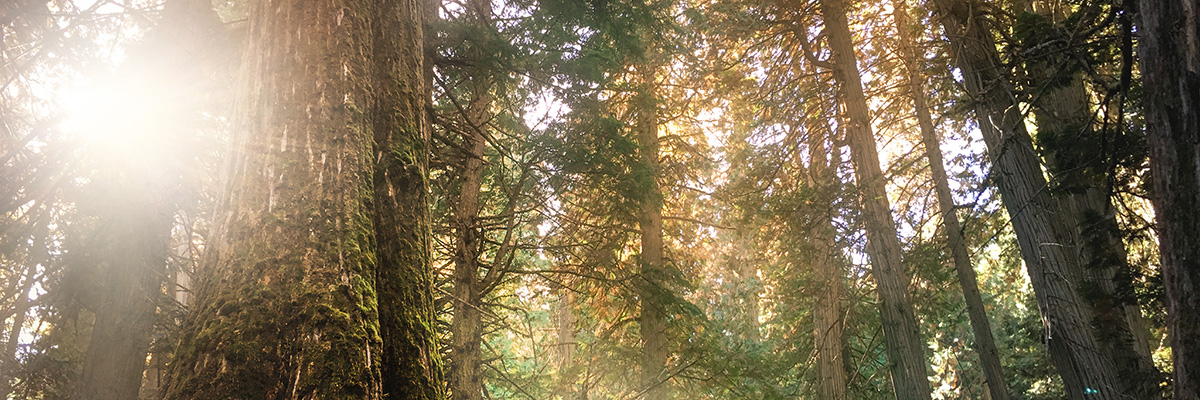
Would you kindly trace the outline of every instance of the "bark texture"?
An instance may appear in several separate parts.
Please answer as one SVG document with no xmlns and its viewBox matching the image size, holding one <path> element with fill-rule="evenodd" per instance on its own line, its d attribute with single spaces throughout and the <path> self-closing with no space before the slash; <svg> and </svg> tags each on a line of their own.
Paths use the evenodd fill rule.
<svg viewBox="0 0 1200 400">
<path fill-rule="evenodd" d="M 419 358 L 429 350 L 432 338 L 418 333 L 431 330 L 430 289 L 428 279 L 428 222 L 424 204 L 422 103 L 403 108 L 395 99 L 409 87 L 414 102 L 422 98 L 421 83 L 403 87 L 400 81 L 377 81 L 377 76 L 421 75 L 419 13 L 404 7 L 410 3 L 362 0 L 265 0 L 252 3 L 248 42 L 236 102 L 234 153 L 227 174 L 228 187 L 218 200 L 217 227 L 211 234 L 195 303 L 167 379 L 166 399 L 380 399 L 383 381 L 401 387 L 391 398 L 420 398 L 422 378 L 437 370 L 436 356 Z M 407 44 L 412 53 L 389 52 L 398 48 L 372 47 L 373 36 Z M 391 312 L 387 323 L 380 324 L 376 294 Z M 380 365 L 403 369 L 381 380 Z M 377 67 L 370 54 L 386 54 Z M 390 235 L 375 232 L 375 223 L 386 227 Z M 376 208 L 392 213 L 380 216 Z"/>
<path fill-rule="evenodd" d="M 932 389 L 927 377 L 927 360 L 916 317 L 908 291 L 909 280 L 902 263 L 902 251 L 895 223 L 892 217 L 867 105 L 858 70 L 854 47 L 846 16 L 848 4 L 843 0 L 821 0 L 821 6 L 835 68 L 834 77 L 838 80 L 845 108 L 845 125 L 860 196 L 862 215 L 867 231 L 867 251 L 877 286 L 877 291 L 894 391 L 898 399 L 927 399 L 931 397 Z"/>
<path fill-rule="evenodd" d="M 1009 396 L 997 349 L 979 289 L 976 276 L 956 210 L 939 144 L 940 140 L 935 130 L 925 96 L 924 79 L 921 73 L 924 69 L 916 55 L 916 47 L 911 36 L 912 23 L 904 0 L 893 0 L 893 10 L 899 41 L 899 52 L 906 69 L 909 93 L 913 100 L 915 113 L 931 171 L 935 191 L 947 241 L 965 302 L 975 341 L 974 346 L 980 359 L 989 394 L 993 400 L 1007 400 Z"/>
<path fill-rule="evenodd" d="M 1126 385 L 1123 391 L 1138 398 L 1161 397 L 1161 374 L 1153 365 L 1149 345 L 1149 332 L 1132 291 L 1127 255 L 1105 188 L 1109 173 L 1104 134 L 1094 129 L 1094 119 L 1080 67 L 1071 58 L 1043 56 L 1026 61 L 1026 69 L 1035 84 L 1033 99 L 1033 112 L 1037 126 L 1038 148 L 1052 177 L 1052 193 L 1059 206 L 1058 215 L 1070 236 L 1062 241 L 1075 251 L 1081 264 L 1090 276 L 1079 285 L 1085 290 L 1083 298 L 1093 312 L 1093 324 L 1104 353 L 1111 356 Z M 1065 18 L 1067 8 L 1048 2 L 1035 2 L 1035 12 L 1049 23 Z"/>
<path fill-rule="evenodd" d="M 939 15 L 955 57 L 955 64 L 962 72 L 967 93 L 973 98 L 977 123 L 986 143 L 992 164 L 992 179 L 996 182 L 1006 209 L 1010 217 L 1044 322 L 1046 339 L 1050 356 L 1061 376 L 1069 399 L 1109 399 L 1124 398 L 1126 381 L 1121 378 L 1112 356 L 1104 351 L 1092 327 L 1093 311 L 1080 295 L 1079 283 L 1089 280 L 1070 241 L 1072 225 L 1060 218 L 1056 201 L 1050 194 L 1039 160 L 1026 129 L 1014 93 L 1014 88 L 1001 63 L 990 31 L 977 13 L 977 5 L 963 0 L 934 0 L 933 4 Z"/>
<path fill-rule="evenodd" d="M 1141 8 L 1139 31 L 1142 36 L 1139 48 L 1144 89 L 1148 94 L 1145 107 L 1153 181 L 1153 195 L 1160 246 L 1174 369 L 1174 400 L 1200 400 L 1200 215 L 1195 211 L 1200 210 L 1200 0 L 1144 0 L 1139 3 Z"/>
<path fill-rule="evenodd" d="M 378 245 L 377 289 L 379 308 L 379 325 L 382 341 L 382 394 L 385 399 L 432 400 L 444 398 L 441 358 L 437 351 L 434 323 L 431 231 L 428 172 L 431 130 L 429 120 L 432 69 L 425 41 L 427 6 L 434 4 L 419 0 L 374 0 L 369 11 L 378 17 L 373 31 L 377 100 L 373 117 L 374 140 L 373 153 L 376 164 L 373 173 L 375 239 Z"/>
</svg>

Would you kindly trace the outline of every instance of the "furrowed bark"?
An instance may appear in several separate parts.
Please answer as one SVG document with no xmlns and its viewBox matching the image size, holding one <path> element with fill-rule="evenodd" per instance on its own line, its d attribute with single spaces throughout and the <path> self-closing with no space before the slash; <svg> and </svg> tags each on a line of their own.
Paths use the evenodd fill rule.
<svg viewBox="0 0 1200 400">
<path fill-rule="evenodd" d="M 843 357 L 844 332 L 845 326 L 843 300 L 845 289 L 844 277 L 839 258 L 835 253 L 840 248 L 836 242 L 834 220 L 836 214 L 835 203 L 835 192 L 837 185 L 836 165 L 841 162 L 840 152 L 834 150 L 831 158 L 827 160 L 826 135 L 810 133 L 809 148 L 809 184 L 816 190 L 819 204 L 826 207 L 813 231 L 814 240 L 817 244 L 812 263 L 820 294 L 815 298 L 813 330 L 818 374 L 818 392 L 821 399 L 846 400 L 847 379 Z"/>
<path fill-rule="evenodd" d="M 382 394 L 385 399 L 439 400 L 444 397 L 442 367 L 434 330 L 432 254 L 428 172 L 431 128 L 428 110 L 431 98 L 429 81 L 432 73 L 425 42 L 427 3 L 420 0 L 374 0 L 375 11 L 380 16 L 374 31 L 375 72 L 378 80 L 378 96 L 373 123 L 375 167 L 373 173 L 375 239 L 378 244 L 377 290 L 382 348 Z"/>
</svg>

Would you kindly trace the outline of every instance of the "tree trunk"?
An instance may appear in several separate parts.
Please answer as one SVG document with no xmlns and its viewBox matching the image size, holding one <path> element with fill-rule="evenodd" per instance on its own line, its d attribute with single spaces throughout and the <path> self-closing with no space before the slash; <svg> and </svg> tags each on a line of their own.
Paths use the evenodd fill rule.
<svg viewBox="0 0 1200 400">
<path fill-rule="evenodd" d="M 103 255 L 98 258 L 104 275 L 101 279 L 102 294 L 98 297 L 91 337 L 83 362 L 75 398 L 90 400 L 137 398 L 141 384 L 155 319 L 166 262 L 172 217 L 163 208 L 163 204 L 128 199 L 122 210 L 112 215 L 101 235 L 112 242 L 104 244 Z"/>
<path fill-rule="evenodd" d="M 910 35 L 911 24 L 905 0 L 893 0 L 893 10 L 899 41 L 900 56 L 906 68 L 909 93 L 913 100 L 916 115 L 926 155 L 930 163 L 931 173 L 946 236 L 964 298 L 975 341 L 975 348 L 980 359 L 991 400 L 1008 400 L 1009 396 L 999 357 L 977 281 L 975 272 L 955 208 L 955 204 L 949 185 L 940 148 L 940 141 L 934 127 L 929 109 L 925 98 L 924 79 L 921 74 L 925 67 L 918 62 L 914 41 Z"/>
<path fill-rule="evenodd" d="M 1054 181 L 1053 195 L 1059 206 L 1058 217 L 1062 219 L 1071 236 L 1063 240 L 1079 252 L 1078 256 L 1081 264 L 1091 276 L 1083 283 L 1090 294 L 1084 297 L 1094 314 L 1092 323 L 1104 352 L 1114 357 L 1114 363 L 1127 386 L 1123 391 L 1139 398 L 1161 397 L 1161 374 L 1153 365 L 1149 345 L 1149 332 L 1132 291 L 1127 255 L 1105 187 L 1109 174 L 1108 159 L 1112 150 L 1102 148 L 1103 133 L 1096 131 L 1082 74 L 1069 57 L 1035 57 L 1026 60 L 1026 70 L 1034 83 L 1033 110 L 1037 128 L 1038 148 Z M 1069 15 L 1053 2 L 1034 2 L 1036 12 L 1054 25 Z M 1123 294 L 1118 288 L 1127 288 Z"/>
<path fill-rule="evenodd" d="M 1150 152 L 1154 204 L 1159 238 L 1174 369 L 1174 400 L 1200 400 L 1200 290 L 1200 215 L 1196 212 L 1200 207 L 1200 0 L 1144 0 L 1140 2 L 1139 51 L 1145 93 L 1154 95 L 1147 96 L 1145 108 Z"/>
<path fill-rule="evenodd" d="M 867 233 L 867 250 L 876 282 L 880 309 L 895 393 L 898 399 L 930 398 L 932 391 L 927 375 L 927 361 L 916 317 L 907 291 L 910 280 L 904 270 L 902 262 L 902 249 L 890 208 L 870 120 L 868 107 L 862 87 L 846 15 L 847 7 L 845 0 L 822 0 L 820 4 L 836 69 L 834 75 L 840 84 L 846 115 L 844 119 L 854 167 L 859 188 L 862 213 Z"/>
<path fill-rule="evenodd" d="M 836 165 L 840 163 L 840 151 L 833 151 L 833 157 L 827 160 L 826 135 L 810 133 L 809 144 L 809 184 L 817 193 L 818 204 L 824 208 L 812 233 L 816 249 L 811 263 L 819 290 L 815 300 L 813 329 L 818 375 L 818 392 L 821 399 L 846 400 L 847 380 L 843 356 L 843 347 L 845 322 L 842 301 L 845 290 L 844 277 L 839 256 L 835 254 L 839 248 L 836 241 L 834 219 L 836 215 L 835 192 L 837 185 Z"/>
<path fill-rule="evenodd" d="M 570 288 L 565 287 L 561 289 L 556 307 L 555 323 L 558 343 L 555 348 L 555 359 L 558 372 L 558 379 L 555 390 L 556 398 L 564 400 L 570 400 L 586 398 L 582 391 L 582 385 L 577 386 L 577 381 L 579 377 L 578 368 L 574 363 L 574 358 L 576 346 L 576 318 L 574 314 L 574 294 Z"/>
<path fill-rule="evenodd" d="M 482 316 L 482 285 L 479 272 L 483 235 L 479 222 L 480 204 L 479 197 L 482 185 L 484 156 L 486 141 L 484 134 L 490 117 L 491 97 L 485 54 L 481 48 L 483 39 L 470 44 L 475 66 L 469 69 L 472 95 L 467 111 L 467 132 L 463 132 L 463 163 L 460 170 L 461 182 L 457 205 L 456 218 L 453 294 L 454 314 L 451 327 L 452 353 L 449 368 L 450 391 L 454 400 L 482 400 L 483 396 L 481 341 L 483 333 Z M 469 0 L 467 4 L 468 17 L 481 32 L 491 27 L 491 0 Z"/>
<path fill-rule="evenodd" d="M 993 179 L 997 182 L 1001 196 L 1012 222 L 1046 327 L 1046 339 L 1051 357 L 1063 379 L 1065 389 L 1071 399 L 1120 399 L 1124 385 L 1109 354 L 1104 353 L 1091 327 L 1092 311 L 1080 296 L 1078 284 L 1089 279 L 1069 241 L 1071 227 L 1056 215 L 1057 207 L 1048 190 L 1046 181 L 1014 95 L 1014 88 L 1002 68 L 990 30 L 978 18 L 971 3 L 961 0 L 934 0 L 956 59 L 956 65 L 962 72 L 967 92 L 973 99 L 979 128 L 985 140 L 992 163 Z"/>
<path fill-rule="evenodd" d="M 435 2 L 415 1 L 374 0 L 375 7 L 365 9 L 380 16 L 373 32 L 377 98 L 373 117 L 375 166 L 373 179 L 375 240 L 378 245 L 377 291 L 382 345 L 382 395 L 384 399 L 437 400 L 444 398 L 441 358 L 437 351 L 434 327 L 432 255 L 428 173 L 431 127 L 429 113 L 431 105 L 432 47 L 425 44 L 425 32 L 432 23 L 430 12 L 436 17 L 436 10 L 426 10 Z"/>
<path fill-rule="evenodd" d="M 657 180 L 659 175 L 659 147 L 657 106 L 655 98 L 654 77 L 653 72 L 642 70 L 641 75 L 641 90 L 633 105 L 637 111 L 636 132 L 642 166 L 647 172 L 642 183 L 646 188 L 640 202 L 641 213 L 639 222 L 641 242 L 640 264 L 641 270 L 640 292 L 641 312 L 639 319 L 643 348 L 643 384 L 646 388 L 644 398 L 651 400 L 665 400 L 670 392 L 666 366 L 668 350 L 666 346 L 666 317 L 663 302 L 665 289 L 663 285 L 664 274 L 662 228 L 662 197 Z"/>
<path fill-rule="evenodd" d="M 169 158 L 179 149 L 163 147 L 144 160 L 145 165 L 119 164 L 126 171 L 101 171 L 92 184 L 96 191 L 91 198 L 101 205 L 95 247 L 96 276 L 92 279 L 96 292 L 93 309 L 95 320 L 72 398 L 88 400 L 136 399 L 140 390 L 159 305 L 164 299 L 163 287 L 176 204 L 170 194 L 186 183 L 178 180 L 182 163 Z M 120 73 L 137 78 L 136 84 L 126 89 L 143 97 L 142 102 L 153 106 L 161 119 L 170 121 L 163 125 L 131 125 L 118 128 L 144 130 L 143 135 L 174 138 L 195 133 L 195 126 L 186 124 L 193 118 L 187 108 L 203 95 L 191 89 L 204 89 L 213 65 L 204 55 L 220 60 L 219 54 L 209 54 L 219 40 L 218 21 L 209 1 L 171 0 L 164 5 L 162 20 L 143 42 L 132 49 L 130 61 L 123 65 Z M 197 95 L 183 100 L 179 92 Z"/>
<path fill-rule="evenodd" d="M 167 379 L 166 399 L 244 398 L 267 399 L 338 398 L 378 399 L 383 397 L 411 399 L 438 398 L 438 358 L 432 350 L 432 294 L 429 264 L 429 225 L 425 200 L 427 144 L 423 107 L 420 7 L 409 3 L 361 0 L 255 1 L 249 24 L 250 43 L 245 56 L 234 118 L 236 155 L 229 166 L 227 191 L 222 194 L 193 309 Z M 389 54 L 374 63 L 370 54 Z"/>
</svg>

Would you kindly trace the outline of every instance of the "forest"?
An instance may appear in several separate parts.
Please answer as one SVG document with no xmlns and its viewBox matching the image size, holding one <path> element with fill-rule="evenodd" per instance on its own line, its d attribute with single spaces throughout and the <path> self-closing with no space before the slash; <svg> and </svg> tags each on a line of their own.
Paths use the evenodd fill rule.
<svg viewBox="0 0 1200 400">
<path fill-rule="evenodd" d="M 130 400 L 283 399 L 457 400 L 936 399 L 1200 400 L 1200 0 L 2 0 L 0 12 L 0 399 Z"/>
</svg>

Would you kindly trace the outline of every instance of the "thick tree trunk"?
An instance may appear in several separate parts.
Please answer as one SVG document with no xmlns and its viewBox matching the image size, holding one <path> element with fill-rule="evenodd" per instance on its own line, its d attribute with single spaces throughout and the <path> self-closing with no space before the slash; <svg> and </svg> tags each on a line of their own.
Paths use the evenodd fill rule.
<svg viewBox="0 0 1200 400">
<path fill-rule="evenodd" d="M 955 208 L 955 204 L 949 185 L 940 148 L 940 141 L 934 127 L 929 109 L 925 98 L 924 79 L 921 74 L 924 68 L 918 61 L 915 45 L 910 33 L 912 24 L 908 14 L 907 5 L 904 0 L 893 0 L 893 11 L 898 34 L 900 55 L 906 69 L 909 93 L 913 100 L 916 115 L 926 155 L 929 160 L 932 178 L 945 233 L 964 298 L 975 341 L 975 349 L 979 355 L 991 400 L 1007 400 L 1009 396 L 1002 370 L 998 352 L 986 313 L 974 270 Z"/>
<path fill-rule="evenodd" d="M 987 145 L 992 164 L 993 178 L 997 183 L 1005 206 L 1010 216 L 1046 327 L 1046 339 L 1051 357 L 1063 379 L 1064 386 L 1071 399 L 1113 399 L 1122 397 L 1124 384 L 1110 355 L 1104 352 L 1092 328 L 1092 310 L 1080 296 L 1079 283 L 1087 281 L 1090 276 L 1082 268 L 1076 252 L 1070 248 L 1070 226 L 1056 214 L 1057 206 L 1050 193 L 1014 95 L 1014 90 L 1000 63 L 994 42 L 987 25 L 981 23 L 973 5 L 965 0 L 934 0 L 932 5 L 937 9 L 964 79 L 967 93 L 973 97 L 978 125 Z"/>
<path fill-rule="evenodd" d="M 460 172 L 461 183 L 455 215 L 456 219 L 453 294 L 454 314 L 451 327 L 452 355 L 449 366 L 449 380 L 453 400 L 482 400 L 483 396 L 481 341 L 483 332 L 482 317 L 482 285 L 479 272 L 483 234 L 479 224 L 480 200 L 486 139 L 484 135 L 490 117 L 491 97 L 487 70 L 483 67 L 486 63 L 480 41 L 471 44 L 475 63 L 470 82 L 472 97 L 467 109 L 467 132 L 463 132 L 463 159 Z M 491 29 L 491 0 L 469 0 L 467 4 L 468 16 L 479 30 Z"/>
<path fill-rule="evenodd" d="M 227 192 L 222 194 L 196 300 L 168 378 L 166 399 L 244 398 L 267 399 L 340 398 L 380 399 L 386 391 L 394 399 L 438 398 L 438 360 L 432 349 L 432 294 L 429 264 L 429 225 L 425 200 L 427 143 L 423 106 L 420 7 L 406 2 L 355 0 L 288 1 L 264 0 L 251 5 L 250 34 L 234 119 L 236 155 L 229 168 Z M 385 54 L 377 64 L 370 55 Z"/>
<path fill-rule="evenodd" d="M 434 329 L 432 254 L 428 172 L 431 128 L 429 114 L 432 72 L 430 56 L 432 49 L 425 42 L 429 13 L 428 6 L 435 3 L 422 1 L 374 0 L 373 6 L 364 10 L 379 15 L 373 32 L 377 98 L 373 118 L 375 167 L 373 173 L 375 239 L 378 245 L 378 260 L 376 290 L 378 296 L 380 329 L 382 340 L 382 395 L 385 399 L 438 400 L 444 398 L 442 370 Z"/>
<path fill-rule="evenodd" d="M 641 271 L 640 291 L 639 295 L 641 312 L 639 318 L 643 348 L 643 384 L 646 388 L 644 399 L 653 400 L 665 400 L 670 392 L 666 365 L 668 352 L 666 340 L 666 315 L 662 302 L 664 295 L 663 280 L 664 276 L 662 226 L 662 197 L 657 180 L 659 175 L 658 159 L 659 155 L 658 120 L 653 72 L 640 70 L 641 92 L 634 101 L 637 112 L 636 131 L 641 161 L 646 171 L 644 197 L 640 198 L 641 210 L 639 223 L 641 243 L 640 265 Z"/>
<path fill-rule="evenodd" d="M 836 166 L 841 161 L 840 151 L 833 151 L 833 157 L 827 159 L 827 136 L 810 132 L 809 145 L 809 186 L 816 190 L 818 202 L 824 209 L 819 216 L 819 220 L 812 233 L 816 245 L 811 263 L 819 290 L 815 300 L 813 329 L 818 375 L 818 393 L 821 399 L 836 400 L 846 400 L 847 380 L 843 356 L 844 330 L 845 326 L 843 300 L 845 289 L 844 276 L 840 259 L 836 253 L 840 247 L 836 241 L 834 224 L 837 181 Z"/>
<path fill-rule="evenodd" d="M 908 292 L 909 279 L 902 264 L 902 249 L 888 199 L 865 96 L 862 87 L 846 15 L 847 5 L 846 0 L 821 0 L 821 8 L 836 69 L 834 76 L 839 82 L 846 112 L 845 124 L 860 195 L 860 201 L 867 234 L 867 253 L 870 258 L 876 283 L 880 309 L 895 393 L 898 399 L 926 399 L 931 397 L 932 390 L 927 377 L 927 360 L 916 317 Z"/>
<path fill-rule="evenodd" d="M 1200 168 L 1200 0 L 1142 0 L 1139 31 L 1142 35 L 1139 44 L 1142 75 L 1147 96 L 1145 108 L 1153 179 L 1153 195 L 1160 246 L 1174 369 L 1174 400 L 1200 400 L 1200 289 L 1200 222 Z"/>
</svg>

